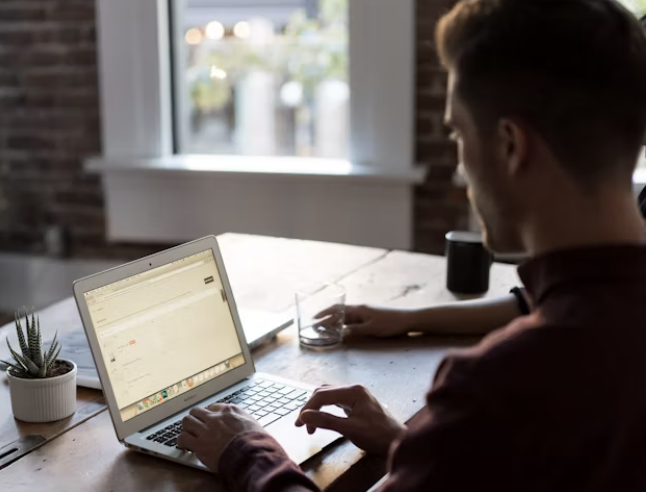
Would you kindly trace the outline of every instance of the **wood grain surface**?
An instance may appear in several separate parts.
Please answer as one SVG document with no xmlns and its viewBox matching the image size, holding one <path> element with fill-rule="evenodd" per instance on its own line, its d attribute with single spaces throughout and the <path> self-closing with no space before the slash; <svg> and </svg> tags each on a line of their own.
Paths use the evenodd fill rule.
<svg viewBox="0 0 648 492">
<path fill-rule="evenodd" d="M 45 442 L 54 438 L 105 409 L 105 403 L 101 391 L 83 388 L 77 388 L 77 410 L 75 414 L 65 419 L 50 423 L 28 423 L 14 419 L 11 408 L 10 391 L 7 377 L 4 372 L 0 372 L 0 448 L 21 438 L 29 436 L 41 436 L 45 438 Z M 83 330 L 74 299 L 69 298 L 39 312 L 41 328 L 44 340 L 50 340 L 57 330 L 60 335 L 77 330 Z M 14 323 L 10 323 L 0 329 L 0 359 L 12 361 L 6 342 L 8 336 L 14 350 L 19 349 Z"/>
<path fill-rule="evenodd" d="M 306 289 L 317 280 L 323 282 L 335 282 L 352 272 L 381 258 L 386 254 L 386 250 L 327 243 L 231 234 L 223 234 L 218 239 L 238 306 L 281 313 L 292 306 L 295 290 Z M 54 423 L 32 424 L 19 421 L 13 418 L 10 401 L 9 385 L 5 374 L 0 372 L 0 449 L 20 438 L 32 435 L 44 437 L 48 441 L 106 408 L 101 391 L 82 388 L 77 389 L 77 414 Z M 60 336 L 71 331 L 83 330 L 74 299 L 69 298 L 39 312 L 44 341 L 51 340 L 57 330 Z M 19 348 L 13 322 L 0 328 L 0 359 L 12 360 L 5 341 L 7 336 L 15 349 Z"/>
<path fill-rule="evenodd" d="M 401 252 L 391 252 L 338 245 L 306 244 L 308 262 L 317 263 L 316 274 L 300 256 L 300 241 L 228 235 L 222 247 L 238 305 L 259 307 L 272 304 L 290 303 L 295 286 L 308 284 L 313 278 L 335 280 L 346 287 L 348 303 L 365 303 L 406 307 L 420 307 L 455 300 L 445 289 L 445 262 L 444 258 Z M 474 339 L 462 337 L 405 337 L 387 340 L 369 339 L 352 340 L 335 349 L 315 352 L 299 346 L 295 327 L 285 330 L 279 337 L 256 350 L 254 356 L 257 370 L 313 384 L 365 384 L 399 421 L 407 422 L 422 408 L 436 368 L 448 349 L 474 343 Z M 48 490 L 69 492 L 84 491 L 220 491 L 217 478 L 209 474 L 127 450 L 118 443 L 106 411 L 59 436 L 0 472 L 0 489 L 16 492 L 31 490 L 39 484 L 48 484 Z M 384 459 L 367 456 L 353 445 L 343 440 L 304 464 L 303 468 L 322 488 L 331 491 L 367 490 L 385 471 Z M 512 266 L 494 265 L 489 296 L 501 295 L 519 282 Z M 268 259 L 250 258 L 260 247 L 269 253 Z M 282 266 L 292 273 L 283 275 Z M 68 313 L 68 322 L 75 317 Z M 291 251 L 288 259 L 284 250 Z"/>
</svg>

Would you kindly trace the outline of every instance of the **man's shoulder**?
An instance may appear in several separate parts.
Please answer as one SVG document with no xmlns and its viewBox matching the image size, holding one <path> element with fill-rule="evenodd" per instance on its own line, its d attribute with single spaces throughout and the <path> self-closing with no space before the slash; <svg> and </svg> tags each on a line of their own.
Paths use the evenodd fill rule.
<svg viewBox="0 0 648 492">
<path fill-rule="evenodd" d="M 556 348 L 554 344 L 556 335 L 556 330 L 547 331 L 547 327 L 540 314 L 536 312 L 530 315 L 517 318 L 508 325 L 487 335 L 479 344 L 469 348 L 449 352 L 446 359 L 448 368 L 455 372 L 464 372 L 481 379 L 486 378 L 494 372 L 493 376 L 500 377 L 500 371 L 514 367 L 519 370 L 527 366 L 537 358 L 543 360 L 546 353 L 543 349 L 547 344 L 552 345 L 552 349 Z"/>
<path fill-rule="evenodd" d="M 562 370 L 560 363 L 568 363 L 571 367 L 574 360 L 585 361 L 590 357 L 595 358 L 600 350 L 611 349 L 611 344 L 607 342 L 614 336 L 613 329 L 602 331 L 600 327 L 588 326 L 583 323 L 559 323 L 548 321 L 537 311 L 529 315 L 517 318 L 508 325 L 488 335 L 478 344 L 469 348 L 449 352 L 448 359 L 459 369 L 473 371 L 486 376 L 493 370 L 499 378 L 501 369 L 510 369 L 514 367 L 520 370 L 542 368 L 546 371 L 545 375 Z"/>
<path fill-rule="evenodd" d="M 545 323 L 538 313 L 519 318 L 506 327 L 490 335 L 475 347 L 450 353 L 441 368 L 434 387 L 453 388 L 456 392 L 470 395 L 471 400 L 481 402 L 486 407 L 505 409 L 511 412 L 527 411 L 552 412 L 547 407 L 561 401 L 574 408 L 593 404 L 600 396 L 601 391 L 615 391 L 616 381 L 626 376 L 641 359 L 641 354 L 630 347 L 612 343 L 594 334 L 584 326 L 558 326 Z M 579 397 L 574 398 L 576 389 Z M 619 359 L 626 359 L 619 364 Z"/>
</svg>

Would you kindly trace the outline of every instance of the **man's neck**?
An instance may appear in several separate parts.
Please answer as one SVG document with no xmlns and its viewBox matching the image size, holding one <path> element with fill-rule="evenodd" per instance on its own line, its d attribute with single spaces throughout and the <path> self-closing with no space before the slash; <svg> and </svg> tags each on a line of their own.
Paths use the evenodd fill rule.
<svg viewBox="0 0 648 492">
<path fill-rule="evenodd" d="M 600 245 L 627 244 L 646 244 L 646 227 L 635 199 L 630 192 L 617 190 L 607 190 L 596 194 L 584 196 L 577 194 L 556 200 L 541 208 L 542 212 L 527 221 L 527 226 L 523 232 L 523 240 L 526 250 L 533 256 L 557 250 Z"/>
</svg>

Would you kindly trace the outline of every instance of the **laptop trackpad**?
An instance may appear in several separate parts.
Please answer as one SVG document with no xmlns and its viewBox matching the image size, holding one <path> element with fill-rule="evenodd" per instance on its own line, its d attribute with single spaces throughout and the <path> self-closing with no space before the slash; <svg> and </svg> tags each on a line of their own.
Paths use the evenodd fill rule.
<svg viewBox="0 0 648 492">
<path fill-rule="evenodd" d="M 312 435 L 308 434 L 305 426 L 297 428 L 294 424 L 299 414 L 299 409 L 265 428 L 282 446 L 285 450 L 290 458 L 299 465 L 318 453 L 330 444 L 342 437 L 339 433 L 327 430 L 319 429 Z M 323 407 L 322 411 L 346 418 L 346 415 L 342 409 L 333 406 Z"/>
</svg>

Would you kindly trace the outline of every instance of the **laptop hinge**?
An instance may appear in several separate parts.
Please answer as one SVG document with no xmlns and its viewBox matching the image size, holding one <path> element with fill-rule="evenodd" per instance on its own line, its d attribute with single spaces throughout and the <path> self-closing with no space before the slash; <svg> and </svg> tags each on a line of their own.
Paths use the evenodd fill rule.
<svg viewBox="0 0 648 492">
<path fill-rule="evenodd" d="M 188 407 L 173 414 L 141 430 L 137 431 L 137 433 L 145 433 L 154 427 L 158 426 L 162 422 L 172 419 L 176 416 L 186 411 Z M 254 375 L 250 375 L 226 388 L 219 392 L 220 393 L 224 392 L 243 382 L 251 379 Z M 216 395 L 211 395 L 191 406 L 191 408 L 202 405 L 202 403 L 209 399 L 214 397 Z"/>
</svg>

